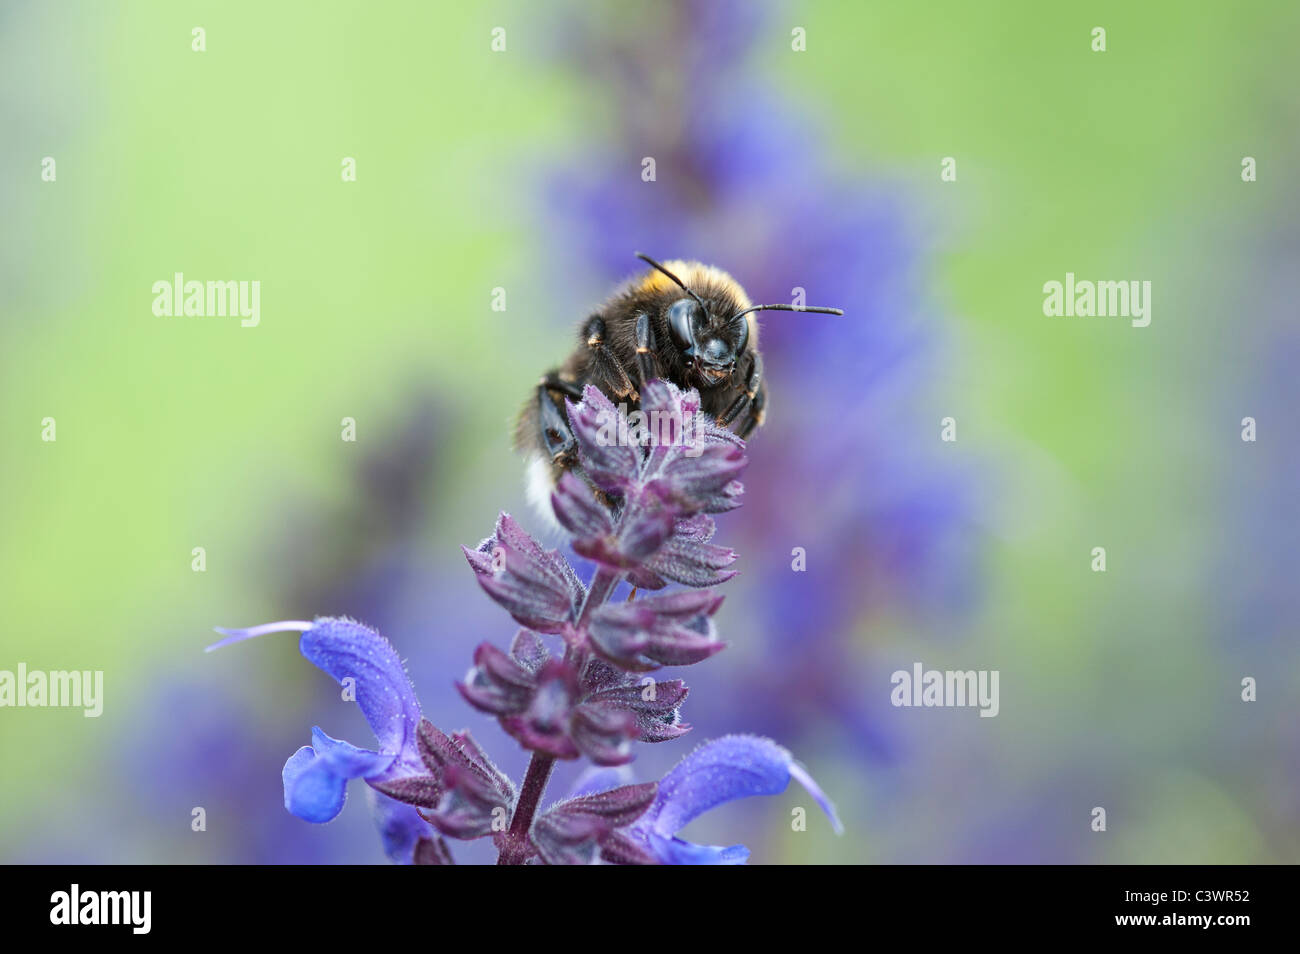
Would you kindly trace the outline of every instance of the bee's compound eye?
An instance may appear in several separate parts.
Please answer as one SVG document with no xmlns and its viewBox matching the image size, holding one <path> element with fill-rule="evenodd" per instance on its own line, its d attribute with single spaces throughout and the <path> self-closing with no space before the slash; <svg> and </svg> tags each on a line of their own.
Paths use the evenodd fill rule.
<svg viewBox="0 0 1300 954">
<path fill-rule="evenodd" d="M 734 353 L 738 356 L 744 352 L 749 336 L 749 323 L 747 317 L 742 317 L 737 320 L 738 327 L 736 329 L 736 341 L 734 347 Z"/>
<path fill-rule="evenodd" d="M 676 344 L 684 351 L 688 351 L 694 347 L 694 328 L 697 321 L 697 315 L 701 310 L 698 303 L 690 299 L 679 299 L 669 308 L 667 317 L 670 333 Z"/>
</svg>

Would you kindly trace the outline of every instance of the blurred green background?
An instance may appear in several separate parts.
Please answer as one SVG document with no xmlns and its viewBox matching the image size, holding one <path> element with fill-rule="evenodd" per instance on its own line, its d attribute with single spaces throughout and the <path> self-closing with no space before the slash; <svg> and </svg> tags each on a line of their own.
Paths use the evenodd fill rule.
<svg viewBox="0 0 1300 954">
<path fill-rule="evenodd" d="M 701 820 L 700 836 L 751 843 L 758 861 L 1294 862 L 1300 859 L 1296 627 L 1297 289 L 1295 4 L 478 4 L 6 3 L 0 11 L 0 429 L 0 584 L 5 610 L 0 668 L 104 669 L 106 710 L 98 720 L 74 710 L 0 709 L 0 860 L 381 861 L 359 799 L 326 829 L 304 825 L 279 806 L 279 766 L 315 725 L 357 720 L 285 637 L 204 656 L 212 627 L 345 611 L 379 625 L 405 655 L 430 717 L 473 727 L 512 768 L 512 743 L 450 692 L 478 640 L 506 641 L 513 629 L 478 592 L 455 547 L 485 537 L 499 508 L 525 514 L 509 424 L 538 374 L 565 354 L 575 325 L 632 266 L 631 251 L 714 260 L 760 296 L 789 297 L 782 250 L 828 272 L 808 301 L 845 307 L 847 325 L 773 332 L 774 414 L 802 424 L 800 451 L 760 433 L 748 486 L 761 497 L 723 526 L 745 561 L 786 566 L 791 545 L 807 545 L 826 597 L 782 577 L 741 576 L 718 624 L 735 647 L 707 664 L 717 699 L 768 679 L 763 730 L 795 750 L 839 801 L 849 833 L 785 833 L 793 793 Z M 890 708 L 888 673 L 912 665 L 1001 670 L 1001 714 Z M 1041 285 L 1070 271 L 1082 278 L 1151 280 L 1152 323 L 1043 317 Z M 179 271 L 192 278 L 261 281 L 261 321 L 154 316 L 151 285 Z M 805 677 L 792 661 L 819 653 L 855 666 L 846 710 L 792 699 Z M 770 653 L 746 645 L 760 582 L 787 591 L 793 623 Z M 688 190 L 668 154 L 654 183 L 642 182 L 640 157 L 677 151 L 700 166 Z M 748 727 L 695 702 L 686 707 L 699 739 Z M 824 220 L 798 211 L 814 201 L 845 211 L 830 252 L 811 244 Z M 858 505 L 883 486 L 919 489 L 927 508 Z M 820 527 L 849 528 L 853 558 L 819 561 Z M 898 334 L 888 389 L 864 395 L 873 360 Z M 816 453 L 854 457 L 839 493 L 828 493 Z M 863 587 L 871 597 L 818 629 L 817 606 Z M 785 500 L 800 516 L 793 539 L 756 531 Z M 686 741 L 638 757 L 648 777 L 690 750 Z M 833 356 L 832 380 L 804 405 L 798 388 Z M 745 153 L 692 149 L 726 132 Z M 911 560 L 912 520 L 933 546 Z M 189 830 L 193 805 L 208 807 L 208 832 Z M 1107 547 L 1108 572 L 1090 571 L 1092 547 Z M 957 419 L 957 443 L 939 442 L 943 416 Z M 1259 679 L 1259 701 L 1240 701 L 1244 676 Z M 1258 419 L 1258 442 L 1239 439 L 1243 416 Z M 1242 156 L 1257 158 L 1258 182 L 1241 181 Z M 1107 808 L 1108 831 L 1090 831 L 1092 807 Z M 1091 51 L 1092 27 L 1107 29 L 1107 52 Z M 356 158 L 357 182 L 340 181 L 342 158 Z M 342 418 L 356 419 L 356 443 L 340 440 Z M 940 181 L 945 156 L 957 159 L 957 181 Z M 57 442 L 41 441 L 44 417 L 57 419 Z M 57 181 L 41 181 L 44 156 L 57 160 Z M 600 201 L 573 198 L 598 180 Z"/>
</svg>

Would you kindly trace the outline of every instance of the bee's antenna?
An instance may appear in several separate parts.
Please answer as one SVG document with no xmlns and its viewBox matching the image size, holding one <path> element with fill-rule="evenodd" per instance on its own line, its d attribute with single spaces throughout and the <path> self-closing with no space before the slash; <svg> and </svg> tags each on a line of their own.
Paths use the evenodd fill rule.
<svg viewBox="0 0 1300 954">
<path fill-rule="evenodd" d="M 667 276 L 675 283 L 690 295 L 701 307 L 707 313 L 708 309 L 701 298 L 674 274 L 662 265 L 643 253 L 635 252 L 636 256 Z"/>
<path fill-rule="evenodd" d="M 799 312 L 807 312 L 842 316 L 844 313 L 842 309 L 825 307 L 805 306 L 797 306 L 781 303 L 779 304 L 769 304 L 753 306 L 733 316 L 729 320 L 733 321 L 750 313 L 765 310 L 773 310 Z"/>
</svg>

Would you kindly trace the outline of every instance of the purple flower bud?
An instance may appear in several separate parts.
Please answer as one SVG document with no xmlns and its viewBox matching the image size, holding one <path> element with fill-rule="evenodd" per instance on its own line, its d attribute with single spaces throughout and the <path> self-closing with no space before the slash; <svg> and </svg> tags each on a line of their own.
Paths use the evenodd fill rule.
<svg viewBox="0 0 1300 954">
<path fill-rule="evenodd" d="M 603 604 L 592 613 L 588 632 L 591 643 L 601 655 L 626 669 L 643 670 L 655 668 L 659 665 L 685 665 L 698 662 L 721 650 L 725 645 L 715 639 L 711 617 L 722 603 L 722 597 L 711 590 L 675 592 L 664 596 L 652 596 L 629 602 Z"/>
<path fill-rule="evenodd" d="M 598 765 L 614 767 L 632 761 L 631 742 L 639 737 L 638 722 L 635 714 L 617 706 L 598 702 L 584 702 L 573 709 L 569 731 L 576 748 Z"/>
<path fill-rule="evenodd" d="M 569 565 L 555 550 L 546 550 L 507 514 L 501 514 L 493 536 L 483 541 L 476 550 L 462 548 L 483 589 L 522 625 L 543 633 L 558 633 L 574 620 L 584 595 L 584 589 Z"/>
<path fill-rule="evenodd" d="M 635 571 L 643 560 L 658 549 L 671 533 L 674 519 L 671 513 L 662 511 L 653 513 L 638 513 L 627 520 L 619 533 L 593 539 L 574 539 L 573 546 L 575 552 L 607 567 L 620 570 Z"/>
<path fill-rule="evenodd" d="M 564 759 L 578 758 L 579 750 L 571 735 L 571 722 L 578 685 L 576 674 L 571 666 L 561 661 L 551 660 L 543 665 L 533 679 L 525 707 L 516 714 L 503 716 L 500 720 L 502 727 L 528 749 L 543 752 Z"/>
<path fill-rule="evenodd" d="M 660 858 L 624 831 L 616 830 L 600 841 L 600 858 L 606 863 L 618 865 L 657 865 L 662 863 Z"/>
<path fill-rule="evenodd" d="M 440 774 L 420 774 L 385 780 L 378 780 L 371 783 L 376 790 L 392 800 L 418 808 L 433 809 L 437 807 L 444 793 L 444 783 Z"/>
<path fill-rule="evenodd" d="M 590 486 L 572 471 L 566 471 L 561 476 L 551 496 L 552 507 L 560 524 L 572 534 L 575 540 L 592 541 L 611 536 L 614 530 L 613 522 L 608 506 L 597 499 Z"/>
<path fill-rule="evenodd" d="M 522 666 L 532 672 L 537 672 L 550 658 L 550 653 L 539 635 L 526 629 L 520 629 L 511 643 L 510 656 Z"/>
<path fill-rule="evenodd" d="M 470 704 L 481 710 L 498 716 L 520 713 L 528 707 L 537 689 L 537 677 L 536 673 L 485 641 L 477 647 L 474 654 L 474 665 L 463 683 L 458 683 L 457 688 Z"/>
<path fill-rule="evenodd" d="M 684 512 L 719 512 L 713 508 L 715 500 L 723 500 L 722 509 L 732 509 L 739 504 L 738 496 L 741 485 L 737 479 L 748 464 L 743 448 L 723 443 L 700 445 L 696 453 L 681 452 L 665 459 L 660 467 L 644 482 L 644 486 L 654 488 L 664 499 L 673 501 Z M 735 492 L 737 499 L 730 499 Z"/>
<path fill-rule="evenodd" d="M 454 767 L 472 776 L 486 787 L 496 791 L 506 803 L 514 799 L 513 785 L 507 776 L 496 767 L 467 732 L 457 732 L 448 736 L 426 719 L 421 721 L 418 732 L 419 750 L 427 767 L 435 776 Z"/>
<path fill-rule="evenodd" d="M 491 835 L 502 828 L 499 822 L 509 817 L 510 803 L 475 773 L 458 765 L 449 765 L 444 769 L 443 780 L 447 787 L 439 806 L 424 816 L 441 832 L 452 838 L 470 840 Z"/>
<path fill-rule="evenodd" d="M 593 692 L 588 698 L 593 702 L 599 702 L 627 710 L 632 713 L 636 721 L 639 741 L 650 743 L 666 741 L 679 737 L 689 731 L 691 727 L 680 721 L 680 708 L 689 691 L 681 680 L 654 681 L 646 677 L 644 681 L 632 681 Z"/>
<path fill-rule="evenodd" d="M 418 734 L 420 750 L 430 774 L 441 791 L 437 804 L 423 815 L 441 832 L 453 838 L 471 839 L 489 835 L 501 829 L 497 821 L 508 816 L 514 801 L 514 788 L 509 779 L 495 767 L 466 733 L 444 734 L 425 719 L 420 725 Z M 401 800 L 401 790 L 394 787 L 388 793 Z"/>
<path fill-rule="evenodd" d="M 576 405 L 566 401 L 568 418 L 577 443 L 583 470 L 596 486 L 607 493 L 621 497 L 635 481 L 639 471 L 641 459 L 640 450 L 619 440 L 619 411 L 598 388 L 588 384 L 584 389 L 582 401 Z"/>
<path fill-rule="evenodd" d="M 682 392 L 670 382 L 651 381 L 642 392 L 640 412 L 651 422 L 644 445 L 633 438 L 641 436 L 600 391 L 588 385 L 581 403 L 569 406 L 569 417 L 578 441 L 580 470 L 609 499 L 603 500 L 573 471 L 563 475 L 551 497 L 558 521 L 573 534 L 574 551 L 607 567 L 628 573 L 639 585 L 658 590 L 668 579 L 696 586 L 724 581 L 729 575 L 720 572 L 735 558 L 729 551 L 707 545 L 712 525 L 690 520 L 696 515 L 728 511 L 738 506 L 744 488 L 737 478 L 747 464 L 743 441 L 710 422 L 700 413 L 697 392 Z"/>
<path fill-rule="evenodd" d="M 661 589 L 670 581 L 693 587 L 706 587 L 719 584 L 734 577 L 736 572 L 727 569 L 737 558 L 733 550 L 708 543 L 717 528 L 714 522 L 707 514 L 700 513 L 677 522 L 673 534 L 652 558 L 646 561 L 644 566 L 629 574 L 630 581 L 647 589 Z"/>
<path fill-rule="evenodd" d="M 592 864 L 600 857 L 603 844 L 620 828 L 630 825 L 640 817 L 652 803 L 658 787 L 652 782 L 611 789 L 600 793 L 573 798 L 557 803 L 534 822 L 529 838 L 546 864 Z M 615 851 L 623 845 L 621 835 L 614 846 Z"/>
<path fill-rule="evenodd" d="M 669 381 L 657 380 L 647 383 L 642 395 L 641 409 L 649 418 L 681 422 L 682 430 L 667 441 L 661 440 L 651 448 L 641 472 L 642 487 L 653 487 L 662 498 L 672 502 L 684 516 L 698 512 L 715 513 L 738 507 L 742 487 L 736 479 L 747 465 L 743 441 L 731 432 L 718 426 L 701 413 L 698 392 L 683 392 Z"/>
<path fill-rule="evenodd" d="M 463 683 L 457 685 L 463 695 L 473 706 L 498 717 L 502 727 L 528 749 L 568 760 L 585 754 L 599 764 L 621 764 L 631 759 L 630 743 L 638 737 L 638 718 L 634 713 L 622 711 L 625 707 L 601 701 L 588 702 L 572 665 L 550 657 L 536 635 L 526 630 L 518 634 L 510 656 L 485 643 L 475 651 L 475 665 Z"/>
</svg>

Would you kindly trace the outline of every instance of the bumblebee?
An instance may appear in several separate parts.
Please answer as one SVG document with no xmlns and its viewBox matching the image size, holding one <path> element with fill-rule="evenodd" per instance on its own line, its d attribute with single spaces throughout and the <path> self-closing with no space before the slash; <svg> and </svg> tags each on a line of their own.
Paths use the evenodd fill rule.
<svg viewBox="0 0 1300 954">
<path fill-rule="evenodd" d="M 577 347 L 562 365 L 543 375 L 520 416 L 515 434 L 515 446 L 528 457 L 528 483 L 530 500 L 544 513 L 549 512 L 549 495 L 560 475 L 576 463 L 576 443 L 565 415 L 564 399 L 579 400 L 585 385 L 595 385 L 614 403 L 636 409 L 643 383 L 659 377 L 700 392 L 701 410 L 745 439 L 763 423 L 768 401 L 759 348 L 756 312 L 767 310 L 798 311 L 842 315 L 841 309 L 780 304 L 753 305 L 742 287 L 726 272 L 699 262 L 671 261 L 662 264 L 640 253 L 635 254 L 651 268 L 624 283 L 598 310 L 579 325 Z"/>
</svg>

